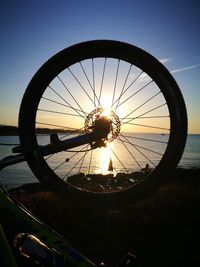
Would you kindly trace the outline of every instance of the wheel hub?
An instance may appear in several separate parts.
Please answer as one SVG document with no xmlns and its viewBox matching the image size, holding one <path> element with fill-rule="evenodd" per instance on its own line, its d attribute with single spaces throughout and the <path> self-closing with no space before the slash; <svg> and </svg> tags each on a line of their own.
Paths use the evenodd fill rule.
<svg viewBox="0 0 200 267">
<path fill-rule="evenodd" d="M 107 112 L 102 108 L 98 108 L 89 113 L 85 121 L 85 130 L 86 132 L 90 132 L 92 131 L 103 136 L 107 139 L 108 142 L 112 142 L 115 138 L 116 139 L 120 132 L 120 126 L 121 126 L 119 118 L 116 114 L 115 112 L 111 111 Z"/>
<path fill-rule="evenodd" d="M 93 131 L 94 132 L 101 135 L 102 136 L 108 137 L 106 136 L 109 134 L 111 127 L 112 122 L 105 116 L 103 116 L 99 118 L 94 122 Z"/>
</svg>

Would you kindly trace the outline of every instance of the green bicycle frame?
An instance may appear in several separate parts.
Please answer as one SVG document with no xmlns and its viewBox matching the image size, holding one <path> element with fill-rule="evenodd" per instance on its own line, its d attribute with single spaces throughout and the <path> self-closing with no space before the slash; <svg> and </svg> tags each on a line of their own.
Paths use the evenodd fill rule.
<svg viewBox="0 0 200 267">
<path fill-rule="evenodd" d="M 2 216 L 6 218 L 6 217 L 10 217 L 15 225 L 19 225 L 21 232 L 29 233 L 36 236 L 48 246 L 51 248 L 53 248 L 64 257 L 65 261 L 71 266 L 78 267 L 96 267 L 96 265 L 89 260 L 74 249 L 57 233 L 51 229 L 46 225 L 39 220 L 28 211 L 22 205 L 11 199 L 9 195 L 5 190 L 0 187 L 0 211 Z"/>
</svg>

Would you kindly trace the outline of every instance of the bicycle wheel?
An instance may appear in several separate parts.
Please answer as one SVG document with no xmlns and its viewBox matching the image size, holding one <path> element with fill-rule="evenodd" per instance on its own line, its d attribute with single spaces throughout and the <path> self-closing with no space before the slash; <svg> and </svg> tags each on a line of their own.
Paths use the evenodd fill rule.
<svg viewBox="0 0 200 267">
<path fill-rule="evenodd" d="M 133 202 L 142 198 L 163 184 L 177 165 L 183 153 L 187 134 L 187 118 L 186 109 L 182 95 L 177 84 L 167 69 L 156 59 L 144 50 L 129 44 L 117 41 L 105 40 L 98 40 L 80 43 L 63 50 L 47 61 L 38 71 L 29 83 L 22 100 L 19 115 L 19 121 L 20 141 L 24 149 L 29 166 L 40 181 L 47 183 L 55 190 L 84 198 L 107 198 L 122 201 L 129 200 Z M 110 122 L 108 137 L 100 144 L 88 143 L 75 148 L 44 156 L 40 153 L 39 146 L 49 144 L 53 132 L 57 134 L 56 138 L 62 140 L 89 133 L 100 118 Z"/>
</svg>

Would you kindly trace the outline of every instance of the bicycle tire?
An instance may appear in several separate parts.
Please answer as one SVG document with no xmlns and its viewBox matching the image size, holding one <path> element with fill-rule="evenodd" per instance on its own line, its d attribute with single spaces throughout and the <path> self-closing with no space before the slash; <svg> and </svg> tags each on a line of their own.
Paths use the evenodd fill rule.
<svg viewBox="0 0 200 267">
<path fill-rule="evenodd" d="M 129 202 L 133 203 L 144 198 L 148 194 L 153 192 L 166 182 L 169 177 L 180 161 L 185 146 L 187 135 L 187 112 L 183 97 L 179 88 L 176 82 L 168 70 L 154 57 L 142 49 L 130 44 L 122 42 L 110 40 L 94 40 L 76 44 L 61 51 L 48 60 L 36 73 L 27 87 L 22 100 L 19 113 L 19 133 L 21 145 L 24 149 L 27 161 L 29 166 L 33 172 L 40 181 L 48 184 L 52 189 L 69 197 L 92 200 L 107 199 L 111 202 L 125 203 Z M 44 92 L 47 87 L 55 77 L 65 69 L 78 62 L 89 59 L 93 59 L 101 57 L 110 58 L 114 58 L 119 60 L 123 60 L 141 69 L 150 76 L 160 89 L 166 101 L 170 116 L 170 130 L 168 144 L 164 154 L 154 171 L 149 174 L 145 179 L 122 191 L 105 193 L 90 192 L 78 189 L 72 185 L 61 180 L 52 170 L 37 150 L 38 146 L 35 129 L 37 108 Z"/>
</svg>

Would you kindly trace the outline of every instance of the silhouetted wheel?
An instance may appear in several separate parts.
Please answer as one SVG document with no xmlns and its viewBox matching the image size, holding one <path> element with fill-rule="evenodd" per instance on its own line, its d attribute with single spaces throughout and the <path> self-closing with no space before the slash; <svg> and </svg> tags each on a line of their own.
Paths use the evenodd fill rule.
<svg viewBox="0 0 200 267">
<path fill-rule="evenodd" d="M 161 63 L 151 55 L 137 47 L 123 42 L 107 40 L 99 40 L 85 42 L 66 48 L 48 60 L 37 72 L 27 87 L 20 107 L 19 120 L 20 140 L 25 152 L 29 166 L 40 181 L 47 183 L 55 190 L 80 199 L 100 199 L 123 202 L 139 200 L 163 184 L 178 164 L 183 152 L 187 135 L 187 115 L 184 100 L 177 84 L 171 75 Z M 64 140 L 85 135 L 94 131 L 101 132 L 107 131 L 106 138 L 96 141 L 92 141 L 70 149 L 44 156 L 41 151 L 40 147 L 48 144 L 52 145 Z"/>
</svg>

